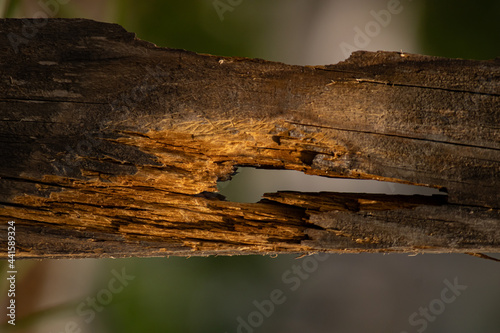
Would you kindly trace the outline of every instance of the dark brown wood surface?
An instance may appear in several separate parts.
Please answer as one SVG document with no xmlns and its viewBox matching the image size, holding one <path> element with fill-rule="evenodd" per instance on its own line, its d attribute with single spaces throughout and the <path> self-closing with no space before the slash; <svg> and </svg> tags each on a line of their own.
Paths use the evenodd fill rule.
<svg viewBox="0 0 500 333">
<path fill-rule="evenodd" d="M 6 249 L 7 220 L 15 220 L 18 258 L 101 257 L 274 253 L 353 252 L 500 252 L 500 62 L 451 59 L 395 52 L 356 52 L 347 60 L 335 65 L 301 67 L 255 59 L 221 57 L 159 47 L 141 40 L 117 25 L 77 19 L 24 20 L 0 19 L 0 244 Z M 233 203 L 216 194 L 216 181 L 229 179 L 237 165 L 296 170 L 319 176 L 380 180 L 433 187 L 448 195 L 430 197 L 363 194 L 282 192 L 268 194 L 260 203 Z M 28 21 L 38 28 L 28 38 L 22 34 Z"/>
</svg>

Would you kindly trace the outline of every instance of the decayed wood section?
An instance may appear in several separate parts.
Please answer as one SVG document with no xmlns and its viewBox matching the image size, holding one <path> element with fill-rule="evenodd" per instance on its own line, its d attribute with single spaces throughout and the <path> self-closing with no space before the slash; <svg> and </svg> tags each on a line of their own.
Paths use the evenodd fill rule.
<svg viewBox="0 0 500 333">
<path fill-rule="evenodd" d="M 159 47 L 139 39 L 119 26 L 86 20 L 52 19 L 46 21 L 5 19 L 0 21 L 0 208 L 2 249 L 6 248 L 7 221 L 16 220 L 17 258 L 100 257 L 275 253 L 360 252 L 500 252 L 500 60 L 475 61 L 390 52 L 356 52 L 347 60 L 335 65 L 301 67 L 255 59 L 221 57 Z M 280 192 L 268 194 L 260 203 L 230 203 L 216 193 L 216 181 L 229 179 L 237 165 L 296 170 L 320 176 L 371 179 L 437 187 L 449 195 L 429 197 L 357 194 Z M 27 22 L 38 28 L 28 36 L 22 35 Z"/>
</svg>

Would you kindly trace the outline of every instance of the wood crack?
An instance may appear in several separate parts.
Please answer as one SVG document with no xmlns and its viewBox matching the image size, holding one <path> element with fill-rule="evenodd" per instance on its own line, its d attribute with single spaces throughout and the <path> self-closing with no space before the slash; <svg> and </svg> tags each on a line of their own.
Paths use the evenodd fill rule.
<svg viewBox="0 0 500 333">
<path fill-rule="evenodd" d="M 0 102 L 26 102 L 30 103 L 37 102 L 58 103 L 68 103 L 89 105 L 107 105 L 110 103 L 104 102 L 82 101 L 68 100 L 46 99 L 35 98 L 31 97 L 23 98 L 18 97 L 16 98 L 0 98 Z"/>
<path fill-rule="evenodd" d="M 394 86 L 399 87 L 406 87 L 426 89 L 435 90 L 439 90 L 443 91 L 459 93 L 463 94 L 464 93 L 481 95 L 492 96 L 500 97 L 500 94 L 483 92 L 467 90 L 456 89 L 439 87 L 428 86 L 399 83 L 387 81 L 382 81 L 370 79 L 356 78 L 352 80 L 334 81 L 337 82 L 346 82 L 369 83 L 386 85 L 394 87 Z"/>
<path fill-rule="evenodd" d="M 74 187 L 66 184 L 57 183 L 53 182 L 47 182 L 34 179 L 25 178 L 17 177 L 13 177 L 2 175 L 0 175 L 0 179 L 10 180 L 12 181 L 30 183 L 43 185 L 56 187 L 65 188 L 70 188 Z"/>
<path fill-rule="evenodd" d="M 462 143 L 437 140 L 426 138 L 413 137 L 395 134 L 387 133 L 382 133 L 367 131 L 351 129 L 334 127 L 324 126 L 325 125 L 310 124 L 298 122 L 288 121 L 289 123 L 304 126 L 314 127 L 321 128 L 329 129 L 339 131 L 351 132 L 356 133 L 361 133 L 365 134 L 382 136 L 402 138 L 402 139 L 415 140 L 427 142 L 437 143 L 451 145 L 489 150 L 500 151 L 500 148 L 482 146 L 467 144 Z"/>
</svg>

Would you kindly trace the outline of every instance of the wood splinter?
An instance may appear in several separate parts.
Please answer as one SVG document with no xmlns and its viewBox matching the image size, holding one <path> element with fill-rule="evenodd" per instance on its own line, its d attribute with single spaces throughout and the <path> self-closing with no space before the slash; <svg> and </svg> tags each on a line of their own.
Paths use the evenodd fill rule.
<svg viewBox="0 0 500 333">
<path fill-rule="evenodd" d="M 394 52 L 355 52 L 345 62 L 323 66 L 295 66 L 255 59 L 201 55 L 188 51 L 162 48 L 138 39 L 118 25 L 79 19 L 49 19 L 44 25 L 32 22 L 38 29 L 35 36 L 12 46 L 27 20 L 3 19 L 0 24 L 0 245 L 7 248 L 7 221 L 15 221 L 17 258 L 49 258 L 185 256 L 333 252 L 456 252 L 461 253 L 500 252 L 500 60 L 482 61 L 452 59 Z M 312 175 L 397 182 L 441 189 L 447 196 L 422 197 L 367 194 L 279 192 L 267 194 L 259 203 L 231 203 L 216 193 L 216 181 L 228 179 L 238 165 L 302 171 Z"/>
</svg>

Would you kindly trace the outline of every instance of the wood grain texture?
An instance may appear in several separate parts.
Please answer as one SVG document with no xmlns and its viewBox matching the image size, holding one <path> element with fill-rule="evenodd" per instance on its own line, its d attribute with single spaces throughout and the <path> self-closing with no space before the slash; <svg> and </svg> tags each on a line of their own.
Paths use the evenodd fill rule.
<svg viewBox="0 0 500 333">
<path fill-rule="evenodd" d="M 159 47 L 141 40 L 117 25 L 77 19 L 28 20 L 39 27 L 34 37 L 14 48 L 11 44 L 13 34 L 21 35 L 26 20 L 0 19 L 0 209 L 0 244 L 6 248 L 7 220 L 16 220 L 18 257 L 28 258 L 140 256 L 338 252 L 500 252 L 500 60 L 482 61 L 451 59 L 393 52 L 356 52 L 347 60 L 335 65 L 301 67 L 255 59 L 221 57 Z M 448 196 L 425 197 L 358 194 L 281 192 L 269 194 L 260 202 L 251 204 L 229 202 L 216 193 L 216 181 L 229 179 L 237 165 L 296 170 L 320 176 L 379 180 L 434 187 L 447 192 Z"/>
</svg>

